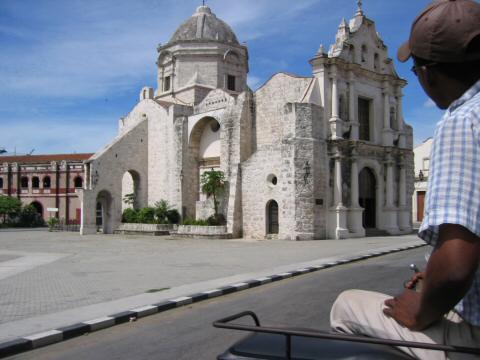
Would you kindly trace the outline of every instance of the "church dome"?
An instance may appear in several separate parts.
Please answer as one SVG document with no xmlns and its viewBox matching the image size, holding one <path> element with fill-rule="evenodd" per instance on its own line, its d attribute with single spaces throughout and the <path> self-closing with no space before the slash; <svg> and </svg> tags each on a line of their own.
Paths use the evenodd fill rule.
<svg viewBox="0 0 480 360">
<path fill-rule="evenodd" d="M 195 13 L 178 28 L 168 43 L 172 43 L 180 41 L 195 41 L 210 40 L 229 43 L 239 44 L 236 36 L 228 24 L 216 17 L 208 6 L 199 6 Z"/>
</svg>

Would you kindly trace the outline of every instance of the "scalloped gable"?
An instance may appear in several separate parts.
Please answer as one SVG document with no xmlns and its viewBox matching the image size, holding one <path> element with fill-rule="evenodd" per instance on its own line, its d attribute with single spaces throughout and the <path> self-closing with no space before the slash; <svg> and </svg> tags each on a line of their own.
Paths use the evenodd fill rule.
<svg viewBox="0 0 480 360">
<path fill-rule="evenodd" d="M 362 14 L 364 13 L 357 13 L 355 17 L 348 22 L 344 20 L 340 23 L 336 37 L 336 43 L 331 46 L 329 52 L 328 56 L 332 58 L 341 58 L 346 61 L 356 63 L 369 70 L 389 75 L 398 76 L 394 69 L 392 60 L 388 54 L 388 49 L 376 29 L 375 22 Z"/>
</svg>

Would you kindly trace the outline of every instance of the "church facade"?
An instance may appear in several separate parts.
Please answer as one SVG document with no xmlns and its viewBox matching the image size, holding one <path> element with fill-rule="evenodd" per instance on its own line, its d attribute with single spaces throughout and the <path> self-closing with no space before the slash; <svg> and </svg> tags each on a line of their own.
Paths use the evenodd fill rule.
<svg viewBox="0 0 480 360">
<path fill-rule="evenodd" d="M 299 240 L 362 237 L 371 230 L 390 234 L 408 233 L 412 230 L 411 203 L 414 181 L 412 143 L 412 128 L 404 122 L 402 110 L 402 89 L 407 83 L 397 75 L 386 47 L 376 31 L 374 22 L 367 18 L 360 5 L 353 19 L 341 22 L 334 43 L 327 52 L 322 45 L 311 60 L 312 76 L 302 77 L 286 73 L 275 74 L 258 90 L 252 91 L 247 85 L 249 55 L 247 46 L 240 43 L 231 28 L 213 14 L 209 7 L 203 5 L 179 27 L 167 44 L 158 47 L 158 85 L 156 90 L 146 87 L 141 90 L 139 102 L 127 116 L 119 121 L 119 134 L 113 141 L 85 163 L 86 183 L 80 194 L 82 204 L 82 234 L 97 232 L 96 220 L 101 212 L 103 232 L 110 233 L 119 225 L 124 204 L 122 199 L 125 194 L 136 193 L 136 207 L 148 206 L 163 198 L 180 211 L 183 217 L 206 218 L 213 213 L 213 201 L 200 191 L 200 175 L 211 168 L 223 171 L 227 182 L 219 207 L 227 222 L 228 233 L 233 236 L 259 239 L 268 238 Z"/>
</svg>

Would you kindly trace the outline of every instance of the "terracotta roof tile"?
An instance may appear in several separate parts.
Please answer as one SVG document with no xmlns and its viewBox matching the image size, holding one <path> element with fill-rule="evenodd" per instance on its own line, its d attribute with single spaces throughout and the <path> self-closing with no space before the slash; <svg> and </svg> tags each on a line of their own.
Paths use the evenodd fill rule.
<svg viewBox="0 0 480 360">
<path fill-rule="evenodd" d="M 91 157 L 94 153 L 82 153 L 80 154 L 60 154 L 38 155 L 30 155 L 8 156 L 0 156 L 0 164 L 6 163 L 11 163 L 15 162 L 20 164 L 29 163 L 49 163 L 53 161 L 59 162 L 64 160 L 69 161 L 82 161 L 86 160 Z"/>
</svg>

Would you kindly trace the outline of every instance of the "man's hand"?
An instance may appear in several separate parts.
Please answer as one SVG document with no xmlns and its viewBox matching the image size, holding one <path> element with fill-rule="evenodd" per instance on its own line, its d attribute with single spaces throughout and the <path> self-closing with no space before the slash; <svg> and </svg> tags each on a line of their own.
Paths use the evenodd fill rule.
<svg viewBox="0 0 480 360">
<path fill-rule="evenodd" d="M 421 299 L 421 295 L 414 291 L 406 289 L 401 295 L 388 299 L 384 303 L 386 307 L 383 311 L 385 315 L 391 317 L 400 324 L 412 330 L 421 330 L 427 327 L 430 324 L 421 323 L 419 320 Z"/>
<path fill-rule="evenodd" d="M 409 281 L 405 283 L 405 287 L 408 289 L 412 290 L 416 290 L 417 285 L 425 278 L 425 272 L 416 272 Z"/>
</svg>

